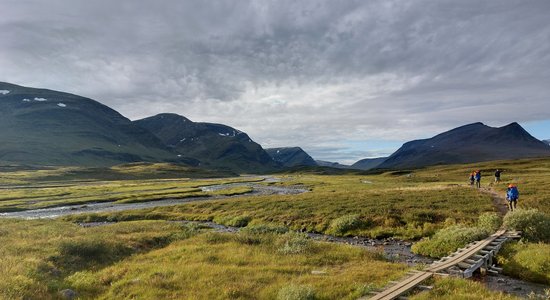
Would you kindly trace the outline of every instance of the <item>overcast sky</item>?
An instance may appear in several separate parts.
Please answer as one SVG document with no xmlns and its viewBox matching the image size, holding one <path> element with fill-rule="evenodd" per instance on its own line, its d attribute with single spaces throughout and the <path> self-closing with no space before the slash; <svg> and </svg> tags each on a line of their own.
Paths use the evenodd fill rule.
<svg viewBox="0 0 550 300">
<path fill-rule="evenodd" d="M 0 0 L 0 80 L 23 85 L 61 90 L 93 98 L 117 110 L 132 120 L 164 112 L 178 113 L 196 121 L 223 123 L 244 131 L 265 147 L 301 146 L 315 158 L 349 163 L 361 158 L 390 154 L 404 142 L 412 139 L 425 138 L 464 124 L 480 121 L 494 127 L 517 121 L 536 132 L 537 138 L 550 138 L 550 0 L 491 0 L 326 1 L 244 0 L 221 1 L 153 0 L 93 0 Z"/>
</svg>

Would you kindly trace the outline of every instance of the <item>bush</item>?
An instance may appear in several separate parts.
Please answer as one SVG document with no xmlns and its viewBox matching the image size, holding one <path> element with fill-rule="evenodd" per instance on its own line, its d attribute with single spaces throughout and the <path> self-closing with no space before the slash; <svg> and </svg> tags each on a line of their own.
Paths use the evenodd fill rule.
<svg viewBox="0 0 550 300">
<path fill-rule="evenodd" d="M 277 295 L 277 300 L 315 300 L 315 293 L 312 287 L 308 286 L 291 284 L 292 285 L 285 286 L 280 289 Z"/>
<path fill-rule="evenodd" d="M 347 215 L 336 219 L 331 222 L 328 232 L 335 235 L 342 235 L 351 230 L 358 229 L 366 226 L 367 224 L 366 222 L 360 219 L 359 215 Z"/>
<path fill-rule="evenodd" d="M 304 253 L 311 248 L 311 242 L 306 234 L 294 232 L 289 232 L 280 236 L 277 242 L 277 249 L 279 253 L 286 254 L 295 254 Z"/>
<path fill-rule="evenodd" d="M 439 258 L 447 255 L 466 245 L 471 242 L 482 239 L 488 236 L 489 232 L 481 228 L 475 227 L 468 227 L 461 225 L 455 225 L 443 229 L 439 231 L 431 238 L 424 239 L 413 245 L 411 250 L 415 253 L 436 258 Z"/>
<path fill-rule="evenodd" d="M 522 238 L 529 241 L 534 242 L 542 241 L 543 242 L 550 242 L 550 216 L 535 209 L 524 210 L 522 209 L 518 209 L 508 213 L 504 218 L 504 227 L 507 229 L 517 230 L 522 231 Z"/>
<path fill-rule="evenodd" d="M 495 232 L 499 229 L 502 224 L 502 220 L 497 213 L 493 212 L 487 212 L 485 213 L 484 213 L 479 216 L 477 226 L 489 232 Z"/>
</svg>

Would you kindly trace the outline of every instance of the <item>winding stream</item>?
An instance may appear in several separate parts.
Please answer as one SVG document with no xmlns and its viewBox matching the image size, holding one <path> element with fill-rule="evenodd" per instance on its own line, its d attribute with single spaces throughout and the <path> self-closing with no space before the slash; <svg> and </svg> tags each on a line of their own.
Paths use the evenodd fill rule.
<svg viewBox="0 0 550 300">
<path fill-rule="evenodd" d="M 193 197 L 178 199 L 171 199 L 141 202 L 135 203 L 125 203 L 105 202 L 62 206 L 47 208 L 12 212 L 0 213 L 0 217 L 9 218 L 37 219 L 48 218 L 53 218 L 70 215 L 88 213 L 114 212 L 138 209 L 177 205 L 179 204 L 198 201 L 204 201 L 240 197 L 246 197 L 260 195 L 294 195 L 310 191 L 302 186 L 269 186 L 256 183 L 246 182 L 242 183 L 236 183 L 213 185 L 201 187 L 202 191 L 209 192 L 238 187 L 250 187 L 252 192 L 244 194 L 229 196 L 216 195 L 212 196 Z M 272 182 L 268 177 L 264 182 Z"/>
</svg>

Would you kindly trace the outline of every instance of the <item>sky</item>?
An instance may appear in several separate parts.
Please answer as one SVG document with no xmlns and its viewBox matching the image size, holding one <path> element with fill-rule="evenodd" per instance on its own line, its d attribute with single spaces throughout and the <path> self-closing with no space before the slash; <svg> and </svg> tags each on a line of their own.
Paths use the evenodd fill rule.
<svg viewBox="0 0 550 300">
<path fill-rule="evenodd" d="M 432 136 L 455 127 L 479 121 L 491 126 L 500 126 L 517 121 L 538 139 L 550 139 L 550 0 L 544 0 L 410 0 L 406 1 L 252 0 L 166 0 L 160 1 L 112 0 L 0 0 L 0 81 L 64 91 L 92 98 L 113 108 L 133 120 L 165 112 L 178 113 L 194 121 L 222 123 L 246 132 L 264 147 L 300 146 L 316 159 L 349 163 L 365 158 L 389 155 L 407 141 Z"/>
</svg>

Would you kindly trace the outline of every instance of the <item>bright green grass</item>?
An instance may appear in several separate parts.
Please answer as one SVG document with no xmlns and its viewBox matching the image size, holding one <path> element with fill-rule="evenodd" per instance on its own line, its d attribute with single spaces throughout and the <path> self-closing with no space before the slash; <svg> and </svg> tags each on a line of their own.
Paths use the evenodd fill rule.
<svg viewBox="0 0 550 300">
<path fill-rule="evenodd" d="M 452 278 L 435 279 L 434 287 L 431 291 L 420 293 L 409 298 L 412 300 L 431 300 L 435 299 L 450 300 L 483 300 L 487 299 L 498 300 L 509 300 L 520 299 L 514 296 L 491 291 L 486 288 L 481 284 L 471 280 Z"/>
<path fill-rule="evenodd" d="M 507 243 L 497 257 L 499 263 L 504 265 L 504 273 L 514 277 L 530 281 L 544 283 L 550 285 L 550 244 L 536 243 Z"/>
</svg>

